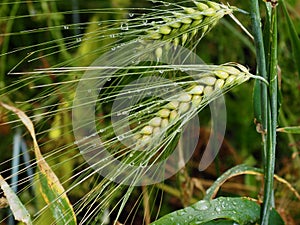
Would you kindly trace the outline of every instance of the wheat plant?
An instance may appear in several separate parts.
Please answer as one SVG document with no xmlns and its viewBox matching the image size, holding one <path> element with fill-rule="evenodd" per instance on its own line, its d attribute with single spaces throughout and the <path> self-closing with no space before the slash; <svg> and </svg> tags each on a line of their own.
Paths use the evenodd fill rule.
<svg viewBox="0 0 300 225">
<path fill-rule="evenodd" d="M 14 129 L 14 155 L 5 160 L 0 157 L 0 209 L 10 207 L 11 211 L 0 212 L 0 223 L 13 225 L 15 220 L 30 224 L 151 224 L 205 224 L 209 223 L 232 224 L 284 224 L 272 203 L 272 195 L 275 159 L 277 115 L 277 52 L 276 3 L 265 3 L 270 17 L 269 25 L 272 31 L 263 42 L 259 24 L 258 5 L 251 4 L 253 37 L 234 15 L 248 16 L 247 12 L 228 3 L 203 0 L 165 1 L 147 1 L 133 5 L 128 1 L 121 2 L 113 0 L 100 2 L 98 8 L 79 9 L 74 3 L 71 10 L 59 11 L 66 6 L 61 1 L 20 1 L 0 3 L 1 9 L 0 28 L 6 31 L 0 34 L 1 55 L 0 62 L 1 130 Z M 254 95 L 257 125 L 262 134 L 264 171 L 243 165 L 234 168 L 220 177 L 208 190 L 204 200 L 195 195 L 191 187 L 195 186 L 203 192 L 202 183 L 189 175 L 186 163 L 192 156 L 199 143 L 199 120 L 205 108 L 212 105 L 227 92 L 244 83 L 249 86 L 251 77 L 256 80 Z M 255 40 L 258 63 L 257 75 L 241 62 L 223 62 L 219 65 L 203 62 L 197 54 L 209 47 L 201 42 L 210 34 L 215 40 L 213 27 L 229 26 L 230 17 L 237 24 L 235 28 L 247 33 L 241 40 L 252 46 L 251 37 Z M 262 205 L 243 197 L 220 197 L 212 199 L 221 185 L 228 179 L 239 174 L 265 175 L 265 191 Z M 181 199 L 185 208 L 167 215 L 162 191 Z M 299 199 L 299 194 L 287 181 L 278 179 Z M 179 190 L 173 188 L 172 178 L 177 173 Z M 29 45 L 20 43 L 16 38 L 28 41 Z M 219 149 L 213 149 L 209 154 L 214 155 Z M 6 166 L 12 163 L 12 171 Z M 78 22 L 80 16 L 85 22 Z M 14 56 L 21 58 L 15 62 Z M 5 61 L 13 62 L 9 66 Z"/>
</svg>

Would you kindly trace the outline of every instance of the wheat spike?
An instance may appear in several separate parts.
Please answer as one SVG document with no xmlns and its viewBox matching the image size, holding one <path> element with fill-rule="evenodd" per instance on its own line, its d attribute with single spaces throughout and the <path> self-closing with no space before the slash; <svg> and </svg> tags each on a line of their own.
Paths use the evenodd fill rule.
<svg viewBox="0 0 300 225">
<path fill-rule="evenodd" d="M 186 88 L 184 92 L 171 98 L 173 99 L 161 107 L 161 109 L 157 111 L 155 116 L 143 127 L 135 137 L 136 141 L 136 145 L 139 150 L 144 149 L 154 140 L 154 137 L 161 137 L 166 130 L 176 123 L 180 122 L 181 118 L 188 116 L 193 113 L 198 111 L 206 105 L 217 96 L 223 92 L 227 91 L 234 86 L 238 85 L 247 80 L 252 76 L 244 66 L 237 64 L 225 64 L 219 66 L 204 74 L 199 75 L 199 77 L 196 76 L 195 83 Z"/>
<path fill-rule="evenodd" d="M 147 35 L 143 38 L 146 44 L 147 40 L 156 41 L 158 40 L 163 41 L 167 41 L 171 43 L 175 46 L 179 45 L 183 46 L 190 41 L 199 33 L 199 40 L 214 27 L 217 23 L 224 15 L 231 14 L 234 9 L 211 1 L 200 1 L 202 2 L 193 1 L 196 7 L 195 8 L 187 7 L 182 7 L 182 12 L 173 12 L 171 17 L 164 18 L 164 22 L 160 25 L 155 25 L 147 31 Z M 155 52 L 156 58 L 159 59 L 164 51 L 160 47 Z"/>
</svg>

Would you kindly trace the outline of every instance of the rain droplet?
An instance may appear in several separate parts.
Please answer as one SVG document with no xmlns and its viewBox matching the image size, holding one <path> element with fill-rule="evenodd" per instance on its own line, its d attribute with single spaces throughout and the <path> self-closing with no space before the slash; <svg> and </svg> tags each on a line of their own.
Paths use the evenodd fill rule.
<svg viewBox="0 0 300 225">
<path fill-rule="evenodd" d="M 198 202 L 195 207 L 197 210 L 206 210 L 211 206 L 209 202 L 205 200 L 202 200 Z"/>
<path fill-rule="evenodd" d="M 124 135 L 120 135 L 116 137 L 118 138 L 117 139 L 120 141 L 122 141 L 124 139 Z"/>
<path fill-rule="evenodd" d="M 134 15 L 134 13 L 129 13 L 129 17 L 133 17 Z"/>
<path fill-rule="evenodd" d="M 221 211 L 221 208 L 217 206 L 215 209 L 218 213 L 219 212 Z"/>
<path fill-rule="evenodd" d="M 65 26 L 67 25 L 63 26 L 63 28 L 67 30 L 68 28 L 69 30 L 69 26 Z"/>
<path fill-rule="evenodd" d="M 148 24 L 148 20 L 146 19 L 144 20 L 143 21 L 143 25 L 147 25 Z"/>
<path fill-rule="evenodd" d="M 123 22 L 121 24 L 121 28 L 120 26 L 121 30 L 128 30 L 129 29 L 128 24 L 129 23 Z"/>
<path fill-rule="evenodd" d="M 177 215 L 178 214 L 180 216 L 182 216 L 186 214 L 186 212 L 184 211 L 178 211 Z"/>
</svg>

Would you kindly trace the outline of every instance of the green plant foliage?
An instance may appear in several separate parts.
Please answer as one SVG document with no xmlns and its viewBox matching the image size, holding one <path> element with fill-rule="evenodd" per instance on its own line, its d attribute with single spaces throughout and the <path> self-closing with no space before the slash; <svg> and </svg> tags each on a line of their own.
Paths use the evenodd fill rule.
<svg viewBox="0 0 300 225">
<path fill-rule="evenodd" d="M 207 224 L 207 222 L 218 219 L 227 219 L 235 222 L 241 225 L 253 225 L 260 221 L 260 206 L 256 203 L 246 198 L 238 198 L 220 197 L 210 201 L 202 200 L 189 207 L 173 212 L 167 215 L 152 223 L 152 225 L 165 225 L 188 224 L 192 225 L 201 224 Z M 270 224 L 279 225 L 284 224 L 280 216 L 273 210 L 270 220 Z M 212 222 L 210 224 L 224 224 L 221 222 L 216 223 Z"/>
<path fill-rule="evenodd" d="M 10 188 L 8 184 L 0 174 L 0 188 L 2 189 L 7 200 L 11 210 L 12 210 L 15 220 L 23 222 L 27 225 L 32 225 L 32 223 L 30 215 L 25 207 L 13 190 Z"/>
<path fill-rule="evenodd" d="M 3 0 L 0 4 L 0 101 L 14 107 L 13 111 L 23 114 L 20 119 L 0 106 L 0 172 L 9 186 L 15 188 L 16 193 L 0 190 L 0 201 L 10 192 L 17 207 L 10 212 L 7 208 L 0 209 L 0 224 L 9 225 L 18 210 L 23 212 L 22 218 L 36 224 L 82 224 L 95 225 L 120 224 L 205 224 L 253 224 L 274 225 L 286 223 L 299 224 L 300 191 L 299 118 L 300 81 L 295 75 L 300 74 L 299 1 L 294 0 L 284 1 L 259 0 L 243 1 L 171 0 L 144 0 L 140 1 L 122 0 L 77 0 L 67 1 L 21 0 L 17 1 Z M 82 127 L 95 122 L 96 131 L 79 139 L 88 145 L 100 139 L 104 146 L 93 145 L 90 151 L 91 160 L 86 160 L 79 149 L 72 122 L 72 118 L 78 85 L 88 71 L 96 75 L 87 81 L 94 85 L 103 81 L 104 85 L 87 91 L 78 106 L 95 102 L 95 121 L 83 113 L 80 119 Z M 199 172 L 200 164 L 215 123 L 207 106 L 227 91 L 226 98 L 227 115 L 225 136 L 216 160 L 204 171 Z M 176 166 L 166 167 L 163 172 L 170 172 L 186 158 L 186 150 L 193 137 L 199 139 L 190 161 L 173 176 L 161 183 L 147 186 L 133 187 L 146 176 L 143 171 L 132 166 L 155 166 L 170 156 L 178 146 L 179 157 L 174 160 Z M 22 139 L 26 148 L 17 158 L 12 152 L 16 128 L 25 126 L 30 127 L 27 131 L 23 128 Z M 187 139 L 181 139 L 184 126 L 193 118 L 199 118 L 201 129 L 194 123 Z M 130 104 L 135 98 L 139 100 L 134 105 L 113 112 L 114 101 L 118 99 Z M 151 76 L 162 79 L 157 82 L 148 80 L 126 89 L 127 85 Z M 115 183 L 116 178 L 132 180 L 131 186 Z M 16 162 L 16 158 L 20 159 L 17 173 L 12 174 L 11 166 Z M 106 61 L 100 65 L 91 63 L 104 56 Z M 108 68 L 121 64 L 129 63 L 111 72 Z M 181 45 L 191 53 L 182 57 Z M 29 167 L 36 172 L 31 178 L 26 172 Z M 161 171 L 157 168 L 151 177 L 160 176 Z M 123 166 L 116 167 L 111 161 L 121 161 Z M 192 60 L 199 56 L 204 61 L 199 64 Z M 113 157 L 102 154 L 104 147 Z M 242 74 L 243 79 L 233 79 L 236 74 Z M 114 125 L 114 117 L 124 118 Z M 98 94 L 97 98 L 91 100 L 90 93 Z M 157 96 L 143 95 L 156 91 Z M 17 182 L 11 184 L 9 178 L 16 178 Z M 25 150 L 30 158 L 21 157 Z M 103 170 L 108 172 L 104 178 L 100 174 Z M 124 137 L 128 138 L 130 146 L 126 145 Z M 184 65 L 180 63 L 185 60 L 191 63 Z M 136 50 L 136 56 L 127 56 Z M 176 92 L 169 90 L 174 87 L 179 88 Z M 122 123 L 128 119 L 128 127 Z M 162 80 L 172 81 L 172 85 Z"/>
</svg>

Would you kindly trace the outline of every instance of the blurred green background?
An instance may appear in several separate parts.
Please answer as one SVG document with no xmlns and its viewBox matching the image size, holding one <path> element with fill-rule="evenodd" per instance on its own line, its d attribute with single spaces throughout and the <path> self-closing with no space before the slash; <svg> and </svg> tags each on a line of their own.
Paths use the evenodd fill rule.
<svg viewBox="0 0 300 225">
<path fill-rule="evenodd" d="M 68 115 L 62 116 L 63 112 L 56 115 L 55 108 L 40 109 L 43 105 L 31 100 L 52 92 L 41 88 L 30 88 L 35 85 L 66 82 L 77 76 L 70 76 L 56 77 L 50 74 L 43 76 L 37 76 L 30 71 L 52 67 L 67 66 L 88 66 L 101 52 L 93 51 L 109 44 L 111 40 L 94 38 L 98 35 L 109 35 L 112 29 L 106 24 L 122 19 L 128 19 L 131 12 L 136 8 L 143 8 L 152 7 L 153 2 L 126 0 L 104 0 L 36 1 L 26 0 L 19 1 L 1 0 L 0 5 L 0 93 L 1 101 L 16 104 L 26 111 L 36 116 L 46 111 L 53 110 L 50 117 L 37 119 L 37 131 L 46 131 L 39 136 L 39 141 L 45 153 L 61 146 L 66 146 L 73 141 L 68 119 Z M 227 118 L 227 129 L 224 143 L 217 159 L 206 171 L 200 173 L 195 165 L 200 156 L 196 154 L 187 167 L 191 177 L 199 178 L 205 188 L 224 171 L 237 164 L 244 163 L 254 166 L 261 167 L 261 135 L 256 132 L 253 111 L 252 95 L 254 80 L 245 83 L 226 94 Z M 246 66 L 255 74 L 256 62 L 253 43 L 230 18 L 226 17 L 203 39 L 197 47 L 197 54 L 208 64 L 221 64 L 227 62 L 237 62 Z M 300 93 L 299 75 L 293 57 L 287 27 L 287 22 L 279 6 L 279 60 L 282 102 L 279 120 L 279 126 L 295 126 L 300 124 L 300 109 L 299 105 Z M 278 137 L 276 173 L 287 180 L 300 192 L 299 154 L 300 144 L 300 135 L 278 133 Z M 3 177 L 10 177 L 13 152 L 13 139 L 16 134 L 16 127 L 21 123 L 11 123 L 15 118 L 7 114 L 4 109 L 0 107 L 0 172 Z M 276 184 L 275 192 L 277 209 L 289 224 L 300 224 L 299 202 L 294 198 L 293 193 L 281 184 Z M 246 176 L 231 183 L 254 187 L 250 190 L 237 187 L 225 188 L 223 192 L 229 195 L 243 194 L 254 197 L 260 197 L 262 188 L 259 181 L 250 176 Z M 182 206 L 177 196 L 165 190 L 168 194 L 164 196 L 161 209 L 162 215 Z M 205 109 L 201 114 L 201 139 L 199 145 L 199 151 L 204 147 L 209 132 L 210 118 L 209 110 Z M 298 33 L 300 33 L 300 1 L 291 0 L 287 1 L 290 14 Z M 66 92 L 60 92 L 54 88 L 52 93 L 45 105 L 60 102 L 64 99 L 72 99 L 72 93 Z M 81 164 L 83 159 L 76 159 L 61 167 L 58 176 L 66 174 L 76 174 L 76 165 Z M 80 186 L 70 193 L 70 200 L 75 202 L 93 187 L 93 184 Z M 55 117 L 62 125 L 66 122 L 66 127 L 58 132 L 60 137 L 56 142 L 50 141 L 55 134 L 47 131 L 54 131 Z M 236 16 L 247 29 L 251 32 L 250 15 L 235 12 Z M 228 3 L 247 11 L 249 7 L 248 1 L 241 1 L 229 0 Z M 77 152 L 73 149 L 68 153 L 56 158 L 52 163 L 60 163 Z M 32 193 L 26 191 L 21 194 L 23 199 L 29 200 Z M 0 209 L 0 220 L 8 215 L 7 209 Z M 140 212 L 135 215 L 135 221 L 141 220 L 144 213 Z M 28 73 L 24 75 L 8 74 L 12 69 L 16 72 Z M 27 134 L 24 138 L 28 146 L 32 146 L 30 139 Z M 19 186 L 19 190 L 30 184 L 25 182 Z M 137 190 L 133 197 L 138 198 L 141 190 Z M 195 190 L 194 196 L 201 198 L 201 194 Z M 20 172 L 20 178 L 27 176 L 25 172 Z M 28 205 L 34 210 L 34 205 L 39 203 L 33 203 Z M 171 186 L 172 178 L 170 183 L 166 182 L 166 187 Z M 89 36 L 92 41 L 83 41 Z M 121 10 L 114 10 L 114 8 L 126 8 Z M 28 57 L 36 60 L 28 61 Z M 31 151 L 30 156 L 33 160 L 33 155 Z"/>
</svg>

